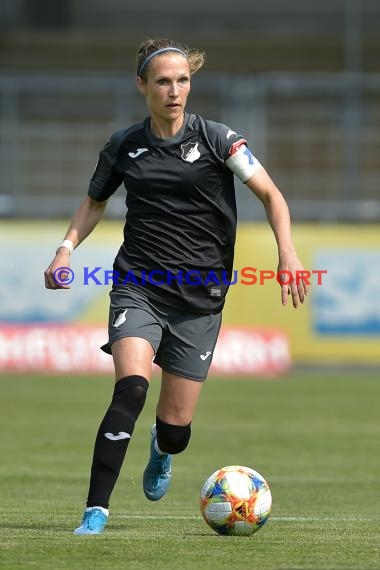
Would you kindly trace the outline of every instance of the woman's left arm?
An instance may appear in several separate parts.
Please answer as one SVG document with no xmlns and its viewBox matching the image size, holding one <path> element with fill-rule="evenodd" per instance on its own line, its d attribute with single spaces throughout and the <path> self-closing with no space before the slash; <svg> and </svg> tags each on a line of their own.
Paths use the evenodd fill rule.
<svg viewBox="0 0 380 570">
<path fill-rule="evenodd" d="M 282 305 L 286 305 L 288 294 L 292 295 L 293 308 L 297 308 L 299 304 L 304 302 L 306 296 L 309 292 L 308 284 L 300 278 L 305 269 L 298 258 L 296 250 L 292 240 L 291 231 L 291 223 L 289 211 L 287 204 L 283 196 L 270 177 L 263 167 L 248 179 L 245 183 L 250 189 L 260 200 L 264 206 L 269 223 L 274 233 L 278 248 L 279 263 L 278 264 L 278 272 L 282 271 L 286 271 L 291 273 L 293 277 L 291 283 L 281 285 L 281 295 Z M 289 278 L 286 272 L 283 279 L 288 282 Z"/>
</svg>

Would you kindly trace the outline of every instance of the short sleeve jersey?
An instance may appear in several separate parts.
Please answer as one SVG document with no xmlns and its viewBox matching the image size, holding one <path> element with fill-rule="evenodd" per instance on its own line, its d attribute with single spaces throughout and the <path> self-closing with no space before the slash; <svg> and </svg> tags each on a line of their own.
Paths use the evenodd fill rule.
<svg viewBox="0 0 380 570">
<path fill-rule="evenodd" d="M 186 311 L 204 313 L 217 313 L 223 308 L 225 297 L 231 280 L 237 219 L 234 180 L 234 175 L 225 163 L 237 145 L 245 143 L 244 138 L 222 124 L 205 120 L 200 115 L 186 114 L 184 124 L 177 136 L 166 139 L 158 139 L 151 133 L 149 117 L 128 129 L 115 132 L 101 152 L 88 191 L 89 196 L 96 201 L 106 201 L 121 184 L 125 185 L 127 210 L 124 231 L 124 240 L 114 261 L 114 283 L 140 289 L 151 299 Z"/>
</svg>

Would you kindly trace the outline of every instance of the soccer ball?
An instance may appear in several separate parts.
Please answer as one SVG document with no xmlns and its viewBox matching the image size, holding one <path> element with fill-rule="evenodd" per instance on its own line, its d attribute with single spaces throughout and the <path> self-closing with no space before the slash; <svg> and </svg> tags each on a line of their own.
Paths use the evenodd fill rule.
<svg viewBox="0 0 380 570">
<path fill-rule="evenodd" d="M 250 536 L 265 524 L 270 513 L 272 502 L 271 492 L 268 484 L 259 473 L 248 467 L 234 465 L 224 467 L 216 471 L 205 481 L 200 494 L 200 507 L 202 515 L 207 524 L 216 532 L 222 535 Z"/>
</svg>

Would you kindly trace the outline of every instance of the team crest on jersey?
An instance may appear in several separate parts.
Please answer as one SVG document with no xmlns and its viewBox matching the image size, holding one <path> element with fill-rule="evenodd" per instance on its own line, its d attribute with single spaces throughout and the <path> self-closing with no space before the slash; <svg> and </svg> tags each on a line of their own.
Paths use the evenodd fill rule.
<svg viewBox="0 0 380 570">
<path fill-rule="evenodd" d="M 200 158 L 200 153 L 198 149 L 199 142 L 189 142 L 189 143 L 181 144 L 181 158 L 185 161 L 192 163 Z"/>
</svg>

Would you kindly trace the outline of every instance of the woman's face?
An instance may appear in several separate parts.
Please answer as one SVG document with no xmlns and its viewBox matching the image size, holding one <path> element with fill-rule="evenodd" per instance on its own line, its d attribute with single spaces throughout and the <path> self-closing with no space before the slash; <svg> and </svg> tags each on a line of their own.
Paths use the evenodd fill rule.
<svg viewBox="0 0 380 570">
<path fill-rule="evenodd" d="M 153 57 L 148 66 L 147 70 L 146 79 L 137 78 L 137 84 L 140 91 L 146 98 L 147 104 L 153 119 L 160 119 L 165 121 L 174 123 L 177 119 L 182 119 L 188 96 L 190 89 L 190 73 L 188 60 L 180 54 L 173 52 L 169 52 L 164 54 Z"/>
</svg>

